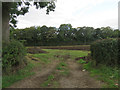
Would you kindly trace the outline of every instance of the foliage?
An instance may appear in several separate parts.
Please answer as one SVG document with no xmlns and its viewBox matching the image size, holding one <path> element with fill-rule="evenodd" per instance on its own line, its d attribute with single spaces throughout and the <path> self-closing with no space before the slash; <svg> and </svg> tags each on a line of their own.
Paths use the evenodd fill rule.
<svg viewBox="0 0 120 90">
<path fill-rule="evenodd" d="M 5 12 L 9 12 L 10 20 L 10 26 L 12 27 L 16 27 L 17 20 L 17 16 L 21 15 L 25 15 L 28 11 L 29 12 L 30 5 L 31 7 L 33 3 L 34 6 L 36 6 L 36 9 L 41 9 L 46 7 L 46 14 L 49 14 L 50 11 L 54 11 L 54 10 L 56 6 L 55 5 L 55 1 L 53 0 L 54 1 L 44 2 L 36 2 L 32 0 L 29 1 L 21 0 L 21 2 L 3 2 L 2 5 L 3 15 L 5 15 Z"/>
<path fill-rule="evenodd" d="M 7 44 L 3 43 L 2 56 L 2 64 L 3 70 L 7 68 L 9 68 L 17 66 L 21 63 L 25 61 L 24 55 L 25 57 L 26 53 L 26 50 L 24 46 L 19 42 L 18 41 L 12 40 L 9 44 L 5 45 Z"/>
<path fill-rule="evenodd" d="M 120 59 L 119 61 L 120 57 L 120 38 L 118 38 L 118 67 L 120 70 Z"/>
<path fill-rule="evenodd" d="M 118 30 L 114 30 L 109 27 L 104 27 L 95 29 L 92 27 L 84 27 L 72 28 L 72 25 L 70 24 L 61 24 L 59 28 L 53 27 L 48 27 L 44 25 L 45 26 L 39 27 L 33 27 L 22 29 L 16 29 L 12 31 L 14 32 L 11 32 L 11 38 L 13 38 L 17 40 L 23 41 L 23 40 L 25 41 L 25 45 L 30 46 L 47 46 L 64 45 L 74 45 L 81 44 L 79 45 L 85 44 L 83 45 L 87 44 L 91 44 L 94 40 L 95 41 L 99 39 L 113 38 L 117 38 L 119 34 L 120 31 Z"/>
<path fill-rule="evenodd" d="M 104 64 L 110 66 L 117 66 L 119 64 L 118 61 L 118 40 L 116 39 L 102 39 L 104 40 L 99 40 L 95 42 L 92 44 L 91 45 L 91 55 L 93 60 L 95 60 L 97 66 L 99 64 Z"/>
</svg>

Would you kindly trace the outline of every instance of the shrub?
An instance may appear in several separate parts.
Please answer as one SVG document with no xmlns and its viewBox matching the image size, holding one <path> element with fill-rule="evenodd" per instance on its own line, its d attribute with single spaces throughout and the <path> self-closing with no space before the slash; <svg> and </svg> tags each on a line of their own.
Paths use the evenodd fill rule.
<svg viewBox="0 0 120 90">
<path fill-rule="evenodd" d="M 95 60 L 96 65 L 100 64 L 104 64 L 110 66 L 114 66 L 118 65 L 118 39 L 104 39 L 102 40 L 97 41 L 93 43 L 92 43 L 90 48 L 91 52 L 92 59 Z"/>
<path fill-rule="evenodd" d="M 120 37 L 118 40 L 118 65 L 120 69 Z"/>
<path fill-rule="evenodd" d="M 24 60 L 24 56 L 26 55 L 26 50 L 24 46 L 22 46 L 24 45 L 19 42 L 14 40 L 12 40 L 9 44 L 5 45 L 7 44 L 3 43 L 2 54 L 2 65 L 3 69 L 4 69 L 16 66 L 20 65 L 20 63 L 24 62 L 25 58 Z"/>
</svg>

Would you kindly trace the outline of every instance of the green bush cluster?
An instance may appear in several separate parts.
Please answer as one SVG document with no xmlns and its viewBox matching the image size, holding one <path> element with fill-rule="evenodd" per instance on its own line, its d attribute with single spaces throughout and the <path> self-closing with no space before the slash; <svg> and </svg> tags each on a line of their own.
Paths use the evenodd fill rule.
<svg viewBox="0 0 120 90">
<path fill-rule="evenodd" d="M 104 40 L 100 40 L 95 42 L 91 44 L 91 49 L 90 47 L 91 51 L 91 55 L 93 60 L 95 60 L 96 65 L 101 64 L 103 64 L 109 66 L 117 66 L 118 64 L 118 39 L 102 39 Z"/>
<path fill-rule="evenodd" d="M 25 62 L 25 57 L 24 57 L 26 54 L 26 50 L 24 46 L 23 47 L 23 43 L 22 45 L 19 41 L 12 40 L 12 42 L 11 40 L 9 44 L 7 44 L 3 43 L 2 54 L 2 68 L 4 69 L 16 66 L 20 65 L 20 62 L 21 64 L 24 60 Z"/>
</svg>

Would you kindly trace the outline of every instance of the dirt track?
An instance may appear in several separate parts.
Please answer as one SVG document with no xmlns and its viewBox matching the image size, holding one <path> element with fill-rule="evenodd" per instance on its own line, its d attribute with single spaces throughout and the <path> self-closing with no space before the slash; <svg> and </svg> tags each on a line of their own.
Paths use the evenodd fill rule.
<svg viewBox="0 0 120 90">
<path fill-rule="evenodd" d="M 89 73 L 87 71 L 83 71 L 82 66 L 81 66 L 72 60 L 68 60 L 67 62 L 69 66 L 68 67 L 70 71 L 70 73 L 69 77 L 62 77 L 59 82 L 60 82 L 60 87 L 63 88 L 101 88 L 102 87 L 102 83 L 99 81 L 97 81 L 89 76 Z"/>
<path fill-rule="evenodd" d="M 36 74 L 32 76 L 20 81 L 16 83 L 9 87 L 12 88 L 40 88 L 40 84 L 45 80 L 46 80 L 46 77 L 51 74 L 54 70 L 57 64 L 57 60 L 56 62 L 52 63 L 45 67 L 42 67 L 42 68 L 41 72 L 40 69 L 36 68 L 35 69 L 34 71 Z"/>
<path fill-rule="evenodd" d="M 67 59 L 66 62 L 68 65 L 68 67 L 70 71 L 68 76 L 67 77 L 61 76 L 56 77 L 57 79 L 58 84 L 59 82 L 59 86 L 56 88 L 101 88 L 103 84 L 102 82 L 101 84 L 101 82 L 94 79 L 95 78 L 90 77 L 89 73 L 87 71 L 83 71 L 82 66 L 74 61 L 70 59 Z M 36 74 L 30 77 L 25 78 L 25 79 L 15 83 L 11 86 L 8 88 L 41 88 L 40 84 L 41 85 L 46 79 L 47 81 L 48 76 L 52 74 L 52 73 L 56 71 L 56 67 L 59 63 L 59 61 L 55 60 L 53 62 L 46 66 L 43 66 L 41 71 L 38 69 L 36 67 L 34 71 Z M 48 88 L 49 88 L 49 87 L 45 87 Z M 53 86 L 49 86 L 51 87 Z"/>
</svg>

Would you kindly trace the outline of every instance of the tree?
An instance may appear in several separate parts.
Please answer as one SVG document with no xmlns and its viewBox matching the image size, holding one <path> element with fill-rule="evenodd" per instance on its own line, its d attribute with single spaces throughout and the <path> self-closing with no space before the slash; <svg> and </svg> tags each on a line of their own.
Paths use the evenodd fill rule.
<svg viewBox="0 0 120 90">
<path fill-rule="evenodd" d="M 13 27 L 17 27 L 16 26 L 17 21 L 16 20 L 17 16 L 22 15 L 23 15 L 28 12 L 30 5 L 31 7 L 30 1 L 28 2 L 24 2 L 24 0 L 20 1 L 22 2 L 2 2 L 2 38 L 5 43 L 8 43 L 9 41 L 9 35 L 10 33 L 9 26 Z M 50 2 L 33 2 L 33 5 L 35 5 L 37 10 L 38 9 L 40 8 L 41 9 L 46 7 L 47 8 L 46 10 L 46 14 L 49 14 L 50 11 L 54 11 L 55 7 L 55 2 L 54 0 Z M 32 1 L 34 0 L 30 0 Z"/>
<path fill-rule="evenodd" d="M 96 28 L 94 31 L 93 36 L 95 41 L 97 39 L 102 39 L 102 32 L 101 28 Z"/>
<path fill-rule="evenodd" d="M 93 27 L 89 27 L 83 26 L 85 27 L 78 27 L 77 30 L 78 30 L 76 34 L 77 38 L 78 41 L 83 43 L 86 44 L 89 42 L 91 42 L 93 38 L 93 36 L 92 36 L 94 28 Z"/>
<path fill-rule="evenodd" d="M 57 37 L 56 31 L 55 27 L 49 27 L 46 37 L 49 41 L 50 40 Z"/>
<path fill-rule="evenodd" d="M 72 25 L 70 24 L 61 24 L 58 31 L 59 31 L 59 33 L 58 37 L 63 41 L 67 41 L 68 34 L 71 29 L 72 29 Z"/>
<path fill-rule="evenodd" d="M 119 37 L 120 39 L 120 30 L 118 29 L 116 29 L 113 31 L 112 38 L 118 38 Z"/>
<path fill-rule="evenodd" d="M 101 27 L 102 33 L 102 37 L 103 39 L 107 38 L 111 38 L 113 33 L 113 32 L 112 28 L 108 27 Z"/>
</svg>

